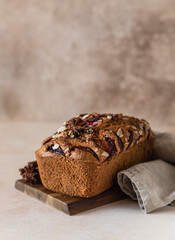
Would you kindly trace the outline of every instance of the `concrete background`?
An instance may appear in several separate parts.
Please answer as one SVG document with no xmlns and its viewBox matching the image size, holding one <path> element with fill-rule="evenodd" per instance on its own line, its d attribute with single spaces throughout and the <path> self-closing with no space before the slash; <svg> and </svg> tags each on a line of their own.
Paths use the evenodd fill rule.
<svg viewBox="0 0 175 240">
<path fill-rule="evenodd" d="M 0 120 L 7 121 L 15 120 L 36 121 L 63 121 L 82 112 L 122 112 L 147 119 L 153 124 L 175 126 L 175 14 L 175 0 L 150 0 L 144 1 L 130 0 L 91 0 L 87 1 L 77 0 L 24 0 L 0 0 Z"/>
</svg>

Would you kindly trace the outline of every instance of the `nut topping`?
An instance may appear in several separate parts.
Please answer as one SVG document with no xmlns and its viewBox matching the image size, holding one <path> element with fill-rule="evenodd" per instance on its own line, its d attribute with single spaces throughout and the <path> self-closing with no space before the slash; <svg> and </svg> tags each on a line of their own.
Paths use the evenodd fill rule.
<svg viewBox="0 0 175 240">
<path fill-rule="evenodd" d="M 83 120 L 87 118 L 89 115 L 87 114 L 82 117 Z"/>
<path fill-rule="evenodd" d="M 137 129 L 133 124 L 131 127 L 136 130 L 137 130 Z"/>
<path fill-rule="evenodd" d="M 99 143 L 95 145 L 93 154 L 103 149 L 102 156 L 110 157 L 117 153 L 118 154 L 129 148 L 133 144 L 139 143 L 141 137 L 145 136 L 149 139 L 150 132 L 150 128 L 148 122 L 144 120 L 140 120 L 132 118 L 133 117 L 124 116 L 121 114 L 101 114 L 95 113 L 89 114 L 85 113 L 77 116 L 63 123 L 63 124 L 58 130 L 58 132 L 54 133 L 47 141 L 45 144 L 47 143 L 46 147 L 48 151 L 66 156 L 72 151 L 67 147 L 69 142 L 72 138 L 76 140 L 74 141 L 87 143 L 87 146 L 91 145 L 92 139 L 96 139 Z M 61 146 L 54 141 L 58 139 Z M 86 147 L 86 151 L 92 151 Z M 107 132 L 104 136 L 103 132 Z M 64 145 L 63 149 L 60 147 Z M 80 148 L 83 149 L 85 152 L 85 148 Z M 49 145 L 49 141 L 51 141 Z"/>
<path fill-rule="evenodd" d="M 92 133 L 93 131 L 93 129 L 91 128 L 89 128 L 89 133 Z"/>
<path fill-rule="evenodd" d="M 109 157 L 109 154 L 108 153 L 104 151 L 102 154 L 102 156 Z"/>
<path fill-rule="evenodd" d="M 58 133 L 62 132 L 67 128 L 65 126 L 61 126 L 58 130 Z"/>
<path fill-rule="evenodd" d="M 140 129 L 139 132 L 140 135 L 143 135 L 143 130 Z"/>
<path fill-rule="evenodd" d="M 121 138 L 123 137 L 123 130 L 120 128 L 118 129 L 116 134 Z"/>
<path fill-rule="evenodd" d="M 52 138 L 57 138 L 63 135 L 61 134 L 63 133 L 57 134 L 59 133 L 52 135 Z"/>
<path fill-rule="evenodd" d="M 55 150 L 59 148 L 59 144 L 54 144 L 52 147 L 53 150 Z"/>
</svg>

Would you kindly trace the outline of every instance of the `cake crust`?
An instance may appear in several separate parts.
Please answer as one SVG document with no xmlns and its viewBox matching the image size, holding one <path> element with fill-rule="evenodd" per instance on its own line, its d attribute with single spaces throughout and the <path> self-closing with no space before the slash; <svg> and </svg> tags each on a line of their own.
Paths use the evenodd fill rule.
<svg viewBox="0 0 175 240">
<path fill-rule="evenodd" d="M 119 114 L 103 114 L 94 113 L 90 114 L 81 114 L 77 117 L 73 118 L 66 122 L 61 126 L 57 132 L 43 141 L 41 147 L 36 152 L 36 157 L 40 176 L 43 184 L 47 189 L 67 195 L 83 197 L 92 197 L 106 190 L 115 184 L 116 180 L 116 175 L 118 171 L 125 169 L 135 164 L 150 160 L 155 137 L 147 121 L 142 119 L 140 120 L 136 118 Z"/>
</svg>

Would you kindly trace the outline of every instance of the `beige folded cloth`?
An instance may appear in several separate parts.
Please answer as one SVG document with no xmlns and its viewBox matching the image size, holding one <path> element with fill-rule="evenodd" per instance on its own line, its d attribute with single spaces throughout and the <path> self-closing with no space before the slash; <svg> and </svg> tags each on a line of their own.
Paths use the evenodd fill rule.
<svg viewBox="0 0 175 240">
<path fill-rule="evenodd" d="M 120 185 L 121 189 L 133 199 L 138 201 L 140 208 L 146 213 L 148 213 L 169 204 L 174 205 L 175 203 L 175 141 L 175 135 L 168 133 L 157 133 L 153 154 L 153 160 L 149 162 L 138 164 L 126 170 L 119 172 L 117 176 L 119 185 Z"/>
</svg>

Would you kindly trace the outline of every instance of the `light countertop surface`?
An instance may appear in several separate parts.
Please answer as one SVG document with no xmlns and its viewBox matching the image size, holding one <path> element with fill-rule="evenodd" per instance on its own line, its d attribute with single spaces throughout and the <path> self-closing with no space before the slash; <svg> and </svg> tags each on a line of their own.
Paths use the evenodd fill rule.
<svg viewBox="0 0 175 240">
<path fill-rule="evenodd" d="M 67 215 L 35 199 L 28 196 L 14 188 L 15 181 L 20 178 L 18 169 L 24 166 L 27 162 L 35 159 L 34 152 L 39 147 L 42 140 L 54 132 L 59 127 L 58 123 L 31 123 L 18 122 L 14 123 L 0 122 L 0 137 L 1 141 L 0 148 L 0 240 L 40 240 L 53 240 L 57 239 L 62 240 L 113 240 L 121 239 L 128 240 L 157 240 L 175 240 L 175 208 L 168 206 L 149 214 L 145 215 L 140 209 L 137 203 L 129 199 L 110 204 L 72 216 Z"/>
</svg>

